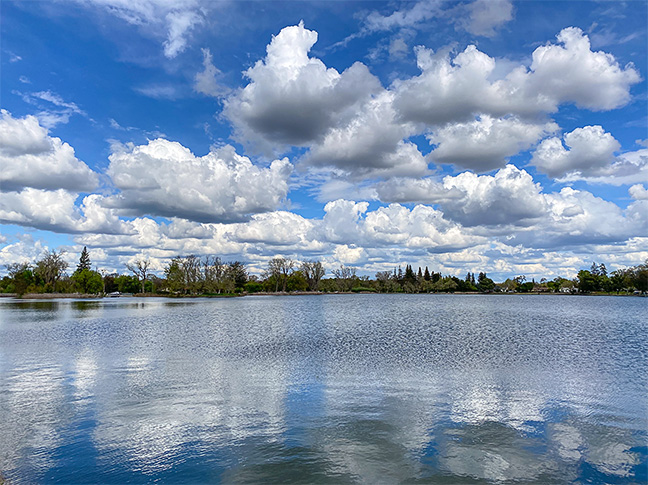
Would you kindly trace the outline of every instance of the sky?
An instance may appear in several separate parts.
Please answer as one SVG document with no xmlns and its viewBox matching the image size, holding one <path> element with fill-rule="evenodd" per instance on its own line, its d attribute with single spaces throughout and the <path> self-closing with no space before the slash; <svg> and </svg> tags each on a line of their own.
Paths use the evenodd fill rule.
<svg viewBox="0 0 648 485">
<path fill-rule="evenodd" d="M 571 277 L 596 261 L 613 270 L 648 261 L 648 1 L 525 1 L 495 0 L 392 2 L 299 2 L 169 0 L 1 1 L 0 6 L 0 265 L 38 260 L 47 250 L 65 250 L 72 269 L 85 245 L 96 270 L 126 272 L 126 263 L 147 258 L 160 275 L 172 256 L 211 255 L 245 262 L 251 273 L 260 274 L 272 257 L 322 261 L 329 272 L 345 264 L 368 276 L 408 264 L 451 275 L 484 272 L 497 281 L 522 274 L 529 278 Z"/>
</svg>

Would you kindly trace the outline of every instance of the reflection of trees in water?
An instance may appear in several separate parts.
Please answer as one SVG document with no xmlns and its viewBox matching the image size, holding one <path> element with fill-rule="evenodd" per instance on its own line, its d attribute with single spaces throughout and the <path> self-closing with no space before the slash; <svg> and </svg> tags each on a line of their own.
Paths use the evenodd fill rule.
<svg viewBox="0 0 648 485">
<path fill-rule="evenodd" d="M 92 300 L 79 300 L 75 301 L 72 301 L 71 304 L 72 309 L 82 314 L 86 315 L 90 313 L 94 310 L 100 309 L 102 305 L 102 301 Z"/>
<path fill-rule="evenodd" d="M 13 300 L 2 304 L 2 308 L 8 308 L 14 310 L 21 310 L 48 311 L 55 311 L 60 307 L 61 302 L 57 301 L 47 300 Z"/>
</svg>

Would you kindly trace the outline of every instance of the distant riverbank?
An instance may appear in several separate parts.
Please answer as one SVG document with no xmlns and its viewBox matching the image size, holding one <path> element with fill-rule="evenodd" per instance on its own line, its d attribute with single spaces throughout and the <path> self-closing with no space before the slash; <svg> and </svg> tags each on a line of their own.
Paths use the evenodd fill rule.
<svg viewBox="0 0 648 485">
<path fill-rule="evenodd" d="M 97 299 L 128 298 L 167 298 L 172 299 L 195 298 L 232 298 L 248 296 L 293 296 L 328 295 L 375 294 L 379 292 L 366 291 L 356 292 L 351 291 L 347 292 L 318 292 L 297 291 L 293 292 L 266 292 L 188 295 L 178 295 L 147 293 L 141 294 L 103 295 L 75 293 L 31 293 L 20 296 L 10 293 L 0 293 L 0 298 L 12 298 L 34 300 L 67 299 Z M 477 292 L 454 292 L 450 293 L 435 292 L 431 293 L 380 293 L 381 294 L 399 294 L 403 295 L 414 294 L 443 295 L 473 295 L 496 296 L 514 295 L 561 296 L 623 296 L 646 297 L 648 294 L 595 292 L 587 293 L 567 293 L 533 292 L 522 293 L 502 292 L 481 293 Z"/>
</svg>

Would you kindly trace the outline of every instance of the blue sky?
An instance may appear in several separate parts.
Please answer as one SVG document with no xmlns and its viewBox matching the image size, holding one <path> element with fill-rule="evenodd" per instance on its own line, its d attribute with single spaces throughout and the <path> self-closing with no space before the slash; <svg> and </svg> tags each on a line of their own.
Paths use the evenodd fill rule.
<svg viewBox="0 0 648 485">
<path fill-rule="evenodd" d="M 96 268 L 121 271 L 132 259 L 149 258 L 159 272 L 173 255 L 208 254 L 245 261 L 253 272 L 261 272 L 269 259 L 278 255 L 299 260 L 320 259 L 330 271 L 344 263 L 368 275 L 406 263 L 453 275 L 483 270 L 496 279 L 523 274 L 532 277 L 571 276 L 594 261 L 606 263 L 611 270 L 648 260 L 648 97 L 646 92 L 648 4 L 644 2 L 555 2 L 499 0 L 396 2 L 204 2 L 198 0 L 97 0 L 1 3 L 0 263 L 36 260 L 46 249 L 64 248 L 72 264 L 85 244 Z"/>
</svg>

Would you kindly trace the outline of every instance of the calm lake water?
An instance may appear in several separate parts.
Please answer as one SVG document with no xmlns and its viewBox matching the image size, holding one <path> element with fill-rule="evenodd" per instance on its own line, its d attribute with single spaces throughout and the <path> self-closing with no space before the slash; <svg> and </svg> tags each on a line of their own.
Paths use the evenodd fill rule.
<svg viewBox="0 0 648 485">
<path fill-rule="evenodd" d="M 159 481 L 166 483 L 480 483 L 646 483 L 648 479 L 648 299 L 620 297 L 432 295 L 329 295 L 196 300 L 134 299 L 27 301 L 0 299 L 0 472 L 9 483 L 131 483 Z"/>
</svg>

